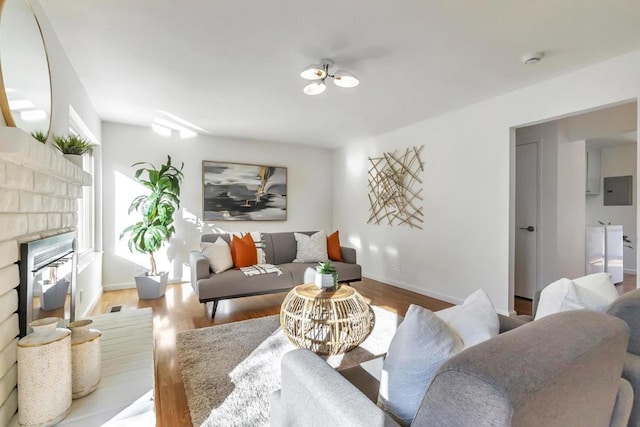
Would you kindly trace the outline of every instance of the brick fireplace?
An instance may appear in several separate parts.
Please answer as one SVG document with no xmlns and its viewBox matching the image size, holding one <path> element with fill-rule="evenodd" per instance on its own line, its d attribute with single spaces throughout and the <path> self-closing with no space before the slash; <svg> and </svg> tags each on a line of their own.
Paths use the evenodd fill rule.
<svg viewBox="0 0 640 427">
<path fill-rule="evenodd" d="M 16 351 L 19 332 L 18 313 L 18 288 L 20 280 L 18 265 L 20 244 L 75 230 L 77 219 L 77 199 L 82 196 L 81 186 L 91 184 L 91 177 L 80 168 L 67 160 L 56 150 L 35 140 L 28 134 L 16 128 L 0 127 L 0 425 L 17 425 L 17 392 L 16 388 L 17 376 Z"/>
</svg>

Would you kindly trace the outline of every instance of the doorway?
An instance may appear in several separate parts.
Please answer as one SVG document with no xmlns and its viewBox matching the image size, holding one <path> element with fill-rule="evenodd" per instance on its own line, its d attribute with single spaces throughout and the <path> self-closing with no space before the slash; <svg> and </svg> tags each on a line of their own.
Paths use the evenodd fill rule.
<svg viewBox="0 0 640 427">
<path fill-rule="evenodd" d="M 514 128 L 512 163 L 512 175 L 511 268 L 513 280 L 512 296 L 517 307 L 524 301 L 530 306 L 535 294 L 549 284 L 563 277 L 574 278 L 586 274 L 585 227 L 596 221 L 615 224 L 628 220 L 624 227 L 624 234 L 628 235 L 634 249 L 625 249 L 625 274 L 635 273 L 636 248 L 638 244 L 635 220 L 637 216 L 637 143 L 631 149 L 627 143 L 632 139 L 637 140 L 637 102 L 633 101 L 577 114 L 532 125 Z M 633 175 L 633 206 L 625 207 L 625 216 L 614 212 L 615 208 L 603 205 L 601 196 L 589 195 L 586 147 L 595 145 L 605 154 L 599 179 L 602 188 L 604 177 Z M 599 210 L 593 209 L 594 202 L 600 205 Z M 610 159 L 618 159 L 619 164 L 613 164 Z"/>
<path fill-rule="evenodd" d="M 516 145 L 516 187 L 515 222 L 516 226 L 515 235 L 515 296 L 533 300 L 537 285 L 537 248 L 538 210 L 539 188 L 538 184 L 539 168 L 539 141 Z"/>
</svg>

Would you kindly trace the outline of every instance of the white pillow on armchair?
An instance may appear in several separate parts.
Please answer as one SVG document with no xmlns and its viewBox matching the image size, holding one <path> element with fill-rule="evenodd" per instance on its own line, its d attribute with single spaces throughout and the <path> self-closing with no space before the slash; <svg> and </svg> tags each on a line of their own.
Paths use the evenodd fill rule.
<svg viewBox="0 0 640 427">
<path fill-rule="evenodd" d="M 498 335 L 499 331 L 499 319 L 494 307 L 484 290 L 480 289 L 468 297 L 463 304 L 436 312 L 414 305 L 410 306 L 403 321 L 398 327 L 383 363 L 378 400 L 378 405 L 391 414 L 403 425 L 410 424 L 437 369 L 449 358 L 466 348 Z"/>
<path fill-rule="evenodd" d="M 542 290 L 536 312 L 535 319 L 539 319 L 555 313 L 572 310 L 583 309 L 604 312 L 608 307 L 618 296 L 617 290 L 613 284 L 608 273 L 597 273 L 572 280 L 565 278 L 560 279 L 548 285 Z"/>
</svg>

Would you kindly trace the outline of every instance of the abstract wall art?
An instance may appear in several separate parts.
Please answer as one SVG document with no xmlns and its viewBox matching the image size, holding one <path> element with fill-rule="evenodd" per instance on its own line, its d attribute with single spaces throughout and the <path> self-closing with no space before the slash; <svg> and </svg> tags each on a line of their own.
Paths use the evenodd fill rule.
<svg viewBox="0 0 640 427">
<path fill-rule="evenodd" d="M 370 206 L 368 223 L 378 224 L 385 223 L 390 226 L 397 225 L 407 225 L 412 228 L 422 229 L 423 220 L 422 193 L 422 181 L 421 177 L 424 170 L 424 165 L 420 157 L 424 146 L 419 146 L 391 152 L 385 152 L 381 157 L 369 158 L 370 166 L 368 174 L 368 185 Z"/>
<path fill-rule="evenodd" d="M 203 220 L 210 221 L 283 221 L 287 219 L 287 167 L 282 167 L 212 161 L 203 161 L 202 167 L 203 175 Z"/>
</svg>

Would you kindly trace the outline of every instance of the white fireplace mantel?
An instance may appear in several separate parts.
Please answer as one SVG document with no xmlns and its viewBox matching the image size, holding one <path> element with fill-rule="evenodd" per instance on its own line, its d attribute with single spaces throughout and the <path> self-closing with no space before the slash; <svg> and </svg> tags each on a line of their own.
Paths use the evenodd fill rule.
<svg viewBox="0 0 640 427">
<path fill-rule="evenodd" d="M 12 127 L 0 127 L 0 159 L 17 164 L 68 183 L 84 186 L 91 185 L 92 180 L 91 175 L 85 172 L 79 167 L 64 158 L 61 152 L 50 145 L 39 142 L 26 132 L 20 129 Z"/>
</svg>

